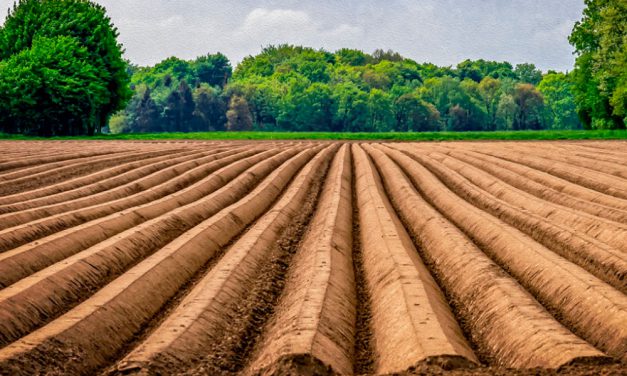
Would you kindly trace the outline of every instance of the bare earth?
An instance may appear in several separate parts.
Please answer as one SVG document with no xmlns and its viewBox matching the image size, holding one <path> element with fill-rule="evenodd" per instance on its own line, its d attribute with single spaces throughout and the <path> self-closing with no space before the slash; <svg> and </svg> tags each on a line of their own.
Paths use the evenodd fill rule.
<svg viewBox="0 0 627 376">
<path fill-rule="evenodd" d="M 354 374 L 443 375 L 627 375 L 627 141 L 395 143 L 159 141 L 149 142 L 65 141 L 1 142 L 0 169 L 0 375 L 161 375 L 350 375 Z"/>
</svg>

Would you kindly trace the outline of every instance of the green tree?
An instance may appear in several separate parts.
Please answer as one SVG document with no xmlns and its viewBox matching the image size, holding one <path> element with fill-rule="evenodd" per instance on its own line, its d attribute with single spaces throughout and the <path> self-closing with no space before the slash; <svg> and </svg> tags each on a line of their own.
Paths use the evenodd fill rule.
<svg viewBox="0 0 627 376">
<path fill-rule="evenodd" d="M 552 129 L 579 129 L 582 127 L 577 115 L 576 106 L 573 94 L 574 89 L 574 85 L 566 74 L 562 73 L 549 73 L 543 77 L 543 79 L 537 88 L 544 98 L 547 109 L 549 113 L 549 118 Z"/>
<path fill-rule="evenodd" d="M 381 132 L 385 132 L 390 131 L 394 128 L 395 122 L 392 99 L 390 95 L 383 91 L 378 89 L 371 89 L 368 101 L 368 108 L 369 120 L 366 127 L 368 131 Z"/>
<path fill-rule="evenodd" d="M 247 101 L 243 97 L 237 96 L 233 96 L 230 102 L 229 109 L 227 112 L 227 120 L 228 118 L 227 127 L 227 131 L 246 131 L 251 130 L 253 125 L 252 118 Z"/>
<path fill-rule="evenodd" d="M 497 114 L 500 98 L 503 93 L 501 89 L 501 82 L 497 79 L 490 77 L 486 77 L 478 84 L 478 96 L 485 110 L 488 120 L 486 126 L 486 130 L 496 130 L 497 122 Z"/>
<path fill-rule="evenodd" d="M 411 131 L 415 132 L 436 131 L 442 130 L 442 124 L 440 119 L 440 115 L 435 106 L 422 100 L 416 93 L 408 93 L 401 96 L 395 101 L 396 124 L 395 131 Z"/>
<path fill-rule="evenodd" d="M 146 87 L 140 101 L 136 101 L 136 107 L 130 112 L 134 115 L 131 121 L 130 130 L 135 133 L 160 132 L 164 131 L 160 115 L 161 110 L 160 109 L 152 98 L 150 89 Z"/>
<path fill-rule="evenodd" d="M 569 39 L 575 48 L 577 55 L 576 65 L 573 73 L 575 86 L 575 98 L 580 118 L 586 128 L 601 128 L 624 129 L 627 105 L 627 0 L 585 0 L 585 8 L 582 20 L 577 22 Z"/>
<path fill-rule="evenodd" d="M 517 108 L 513 96 L 509 94 L 505 94 L 500 97 L 497 109 L 497 113 L 496 130 L 512 130 Z"/>
<path fill-rule="evenodd" d="M 337 106 L 334 122 L 333 131 L 356 132 L 364 131 L 368 120 L 368 94 L 352 83 L 343 83 L 336 86 L 333 95 L 333 99 Z"/>
<path fill-rule="evenodd" d="M 372 60 L 372 57 L 362 51 L 354 49 L 343 48 L 339 50 L 335 53 L 336 59 L 340 64 L 352 66 L 364 66 Z"/>
<path fill-rule="evenodd" d="M 335 103 L 332 98 L 332 91 L 328 85 L 321 83 L 314 83 L 303 92 L 303 95 L 299 96 L 295 104 L 296 111 L 295 113 L 294 122 L 298 131 L 330 131 L 334 115 L 336 111 L 335 107 Z"/>
<path fill-rule="evenodd" d="M 457 67 L 456 72 L 461 81 L 466 79 L 470 79 L 478 83 L 486 77 L 499 78 L 514 78 L 516 75 L 511 64 L 507 62 L 486 61 L 482 59 L 473 61 L 468 59 L 458 64 Z"/>
<path fill-rule="evenodd" d="M 103 7 L 89 0 L 20 0 L 10 11 L 0 32 L 0 60 L 6 60 L 32 48 L 38 39 L 39 53 L 41 53 L 45 43 L 56 48 L 62 47 L 75 49 L 80 46 L 81 52 L 61 52 L 60 56 L 72 55 L 73 59 L 80 59 L 78 63 L 71 61 L 64 62 L 56 58 L 61 66 L 65 64 L 74 68 L 79 64 L 93 66 L 89 81 L 80 84 L 94 88 L 106 87 L 106 92 L 91 93 L 90 97 L 98 96 L 99 100 L 92 102 L 92 106 L 89 110 L 90 118 L 84 131 L 88 134 L 99 132 L 113 113 L 124 108 L 131 95 L 128 84 L 129 80 L 126 63 L 122 58 L 122 47 L 117 41 L 118 33 Z M 54 38 L 72 37 L 76 42 L 72 43 L 65 40 L 53 42 Z M 39 111 L 59 111 L 53 108 L 46 108 L 41 104 Z M 72 130 L 73 126 L 68 124 L 64 127 Z"/>
<path fill-rule="evenodd" d="M 544 101 L 541 93 L 531 84 L 522 83 L 516 86 L 513 97 L 514 102 L 516 105 L 516 111 L 513 124 L 513 130 L 538 129 L 544 128 L 543 121 Z"/>
<path fill-rule="evenodd" d="M 227 83 L 232 74 L 232 68 L 230 62 L 226 56 L 220 53 L 215 54 L 211 54 L 197 58 L 192 64 L 193 69 L 194 68 L 198 83 L 206 83 L 212 86 L 218 86 L 223 88 Z"/>
<path fill-rule="evenodd" d="M 194 120 L 192 130 L 197 132 L 204 131 L 221 131 L 225 130 L 226 120 L 226 104 L 219 91 L 207 85 L 202 85 L 194 91 L 194 100 L 196 107 L 193 114 Z"/>
<path fill-rule="evenodd" d="M 89 63 L 89 52 L 74 37 L 61 37 L 52 38 L 40 37 L 33 40 L 31 48 L 23 50 L 0 63 L 0 113 L 4 114 L 1 125 L 4 132 L 34 134 L 41 136 L 92 134 L 98 119 L 99 112 L 109 99 L 108 89 L 103 81 L 98 78 L 99 70 Z"/>
<path fill-rule="evenodd" d="M 433 104 L 441 115 L 448 130 L 463 131 L 471 131 L 482 130 L 486 121 L 485 111 L 478 105 L 471 95 L 478 93 L 477 84 L 472 80 L 468 79 L 461 83 L 458 78 L 446 77 L 440 78 L 432 78 L 425 81 L 425 85 L 421 90 L 421 95 L 423 99 Z"/>
<path fill-rule="evenodd" d="M 518 79 L 521 83 L 528 83 L 534 85 L 538 85 L 542 79 L 543 75 L 541 71 L 533 64 L 527 63 L 517 64 L 514 72 L 517 75 Z"/>
</svg>

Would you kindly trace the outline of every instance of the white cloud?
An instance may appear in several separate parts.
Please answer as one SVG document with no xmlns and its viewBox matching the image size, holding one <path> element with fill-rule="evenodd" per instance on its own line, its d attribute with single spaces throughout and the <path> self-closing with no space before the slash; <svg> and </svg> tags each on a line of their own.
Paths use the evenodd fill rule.
<svg viewBox="0 0 627 376">
<path fill-rule="evenodd" d="M 326 25 L 310 16 L 307 12 L 301 10 L 256 8 L 249 12 L 242 24 L 234 33 L 235 40 L 242 45 L 247 45 L 251 47 L 250 53 L 254 53 L 261 46 L 284 43 L 301 44 L 320 48 L 324 47 L 329 49 L 340 48 L 345 44 L 352 44 L 357 38 L 361 38 L 364 33 L 363 28 L 343 23 L 336 25 Z"/>
<path fill-rule="evenodd" d="M 159 21 L 158 24 L 160 27 L 167 28 L 177 27 L 181 26 L 184 22 L 184 20 L 183 16 L 179 15 L 174 15 L 176 16 L 169 17 L 165 19 Z"/>
<path fill-rule="evenodd" d="M 247 33 L 268 32 L 289 32 L 301 29 L 312 29 L 314 24 L 310 17 L 306 12 L 302 11 L 287 9 L 275 9 L 255 8 L 246 17 L 239 32 Z"/>
<path fill-rule="evenodd" d="M 120 38 L 126 49 L 126 56 L 137 64 L 153 64 L 169 56 L 177 56 L 188 59 L 211 52 L 224 52 L 234 63 L 249 55 L 258 53 L 263 45 L 283 43 L 301 44 L 333 51 L 342 47 L 357 48 L 369 52 L 377 48 L 391 48 L 410 58 L 442 65 L 454 65 L 466 58 L 480 58 L 534 63 L 543 69 L 572 70 L 574 59 L 567 37 L 575 21 L 580 18 L 584 5 L 582 0 L 330 0 L 94 0 L 106 7 L 109 14 L 120 32 Z M 15 0 L 0 0 L 0 23 L 11 4 Z"/>
</svg>

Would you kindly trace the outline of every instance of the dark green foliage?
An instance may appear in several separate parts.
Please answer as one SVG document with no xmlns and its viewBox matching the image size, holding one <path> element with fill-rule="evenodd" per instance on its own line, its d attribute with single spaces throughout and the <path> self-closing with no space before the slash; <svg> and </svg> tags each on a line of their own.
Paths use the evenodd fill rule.
<svg viewBox="0 0 627 376">
<path fill-rule="evenodd" d="M 431 104 L 426 102 L 417 95 L 412 93 L 401 95 L 395 102 L 397 128 L 398 131 L 421 132 L 438 131 L 443 129 L 443 125 L 440 119 L 440 115 L 436 108 Z"/>
<path fill-rule="evenodd" d="M 252 118 L 247 101 L 243 97 L 237 96 L 233 96 L 230 102 L 229 109 L 227 112 L 227 130 L 232 131 L 248 131 L 252 129 Z"/>
<path fill-rule="evenodd" d="M 152 98 L 151 95 L 150 89 L 147 88 L 140 100 L 135 99 L 129 106 L 133 110 L 129 112 L 135 116 L 131 123 L 133 127 L 129 127 L 129 131 L 137 133 L 143 133 L 153 131 L 163 131 L 160 122 L 160 110 Z"/>
<path fill-rule="evenodd" d="M 486 60 L 481 59 L 479 60 L 466 60 L 457 65 L 456 73 L 461 80 L 468 79 L 474 80 L 476 82 L 481 82 L 485 77 L 498 78 L 516 78 L 517 76 L 511 64 L 507 62 L 486 61 Z"/>
<path fill-rule="evenodd" d="M 523 83 L 517 85 L 514 92 L 513 98 L 516 105 L 516 110 L 513 125 L 513 130 L 527 130 L 525 129 L 538 130 L 543 129 L 544 100 L 541 94 L 532 84 Z"/>
<path fill-rule="evenodd" d="M 64 113 L 49 119 L 30 112 L 18 112 L 17 108 L 30 105 L 27 95 L 21 100 L 20 91 L 1 91 L 0 95 L 4 97 L 0 102 L 11 102 L 13 108 L 0 110 L 4 113 L 12 112 L 11 122 L 22 124 L 38 124 L 36 132 L 51 134 L 92 134 L 99 131 L 112 113 L 125 107 L 130 95 L 126 62 L 122 58 L 122 47 L 117 41 L 118 33 L 101 5 L 86 0 L 20 0 L 9 13 L 4 25 L 0 30 L 0 60 L 5 62 L 2 69 L 21 69 L 35 63 L 41 65 L 24 85 L 35 88 L 35 80 L 41 85 L 61 85 L 48 87 L 50 101 L 38 104 L 39 112 Z M 81 104 L 76 103 L 78 86 L 84 86 L 85 98 Z M 63 103 L 67 103 L 68 109 L 59 110 Z"/>
<path fill-rule="evenodd" d="M 192 92 L 189 86 L 185 80 L 182 80 L 177 89 L 171 92 L 167 99 L 164 109 L 165 127 L 165 131 L 170 132 L 190 132 L 192 128 L 195 105 Z"/>
<path fill-rule="evenodd" d="M 207 86 L 202 86 L 195 90 L 194 94 L 196 106 L 193 116 L 193 120 L 192 131 L 196 132 L 211 131 L 221 131 L 225 130 L 226 122 L 226 113 L 227 109 L 224 100 L 220 96 L 218 90 Z"/>
</svg>

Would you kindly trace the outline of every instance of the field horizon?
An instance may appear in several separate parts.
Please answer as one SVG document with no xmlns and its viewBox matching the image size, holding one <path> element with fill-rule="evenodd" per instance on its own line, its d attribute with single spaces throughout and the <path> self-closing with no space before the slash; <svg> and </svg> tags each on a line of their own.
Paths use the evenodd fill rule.
<svg viewBox="0 0 627 376">
<path fill-rule="evenodd" d="M 522 131 L 440 132 L 292 132 L 270 131 L 218 132 L 191 132 L 187 133 L 175 132 L 123 134 L 100 134 L 92 136 L 78 136 L 46 137 L 31 136 L 0 133 L 0 141 L 7 140 L 93 140 L 97 141 L 108 140 L 144 140 L 148 141 L 153 140 L 263 140 L 312 140 L 361 141 L 365 140 L 380 141 L 495 141 L 506 140 L 517 141 L 588 140 L 627 140 L 627 130 L 533 130 Z"/>
</svg>

